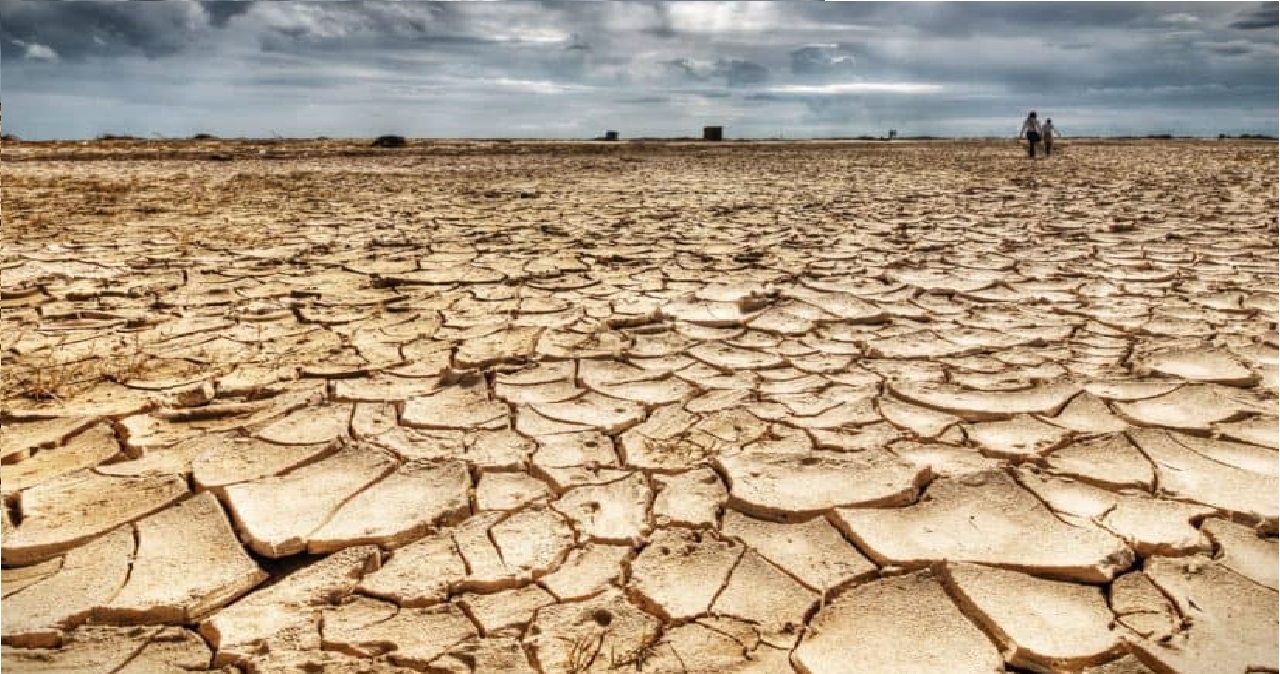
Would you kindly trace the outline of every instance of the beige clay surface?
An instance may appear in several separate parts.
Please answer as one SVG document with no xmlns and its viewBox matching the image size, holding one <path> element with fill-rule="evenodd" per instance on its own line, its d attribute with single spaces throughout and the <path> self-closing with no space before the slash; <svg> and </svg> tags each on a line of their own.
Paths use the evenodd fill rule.
<svg viewBox="0 0 1280 674">
<path fill-rule="evenodd" d="M 7 143 L 3 146 L 0 269 L 0 494 L 3 498 L 3 668 L 5 672 L 410 672 L 568 674 L 582 672 L 859 674 L 1041 672 L 1236 674 L 1277 670 L 1277 164 L 1274 143 L 1076 141 L 1050 161 L 1028 162 L 1011 143 L 589 143 L 412 141 L 404 150 L 371 150 L 364 141 Z"/>
</svg>

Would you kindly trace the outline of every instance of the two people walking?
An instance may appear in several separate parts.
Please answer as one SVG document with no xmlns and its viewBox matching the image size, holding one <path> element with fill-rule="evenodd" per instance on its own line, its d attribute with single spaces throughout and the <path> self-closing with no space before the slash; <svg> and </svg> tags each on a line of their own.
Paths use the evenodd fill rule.
<svg viewBox="0 0 1280 674">
<path fill-rule="evenodd" d="M 1046 157 L 1051 155 L 1054 135 L 1059 135 L 1054 126 L 1051 119 L 1046 119 L 1044 123 L 1039 122 L 1036 111 L 1031 111 L 1023 123 L 1019 133 L 1019 138 L 1026 138 L 1028 145 L 1028 157 L 1035 159 L 1037 144 L 1044 142 L 1044 153 Z"/>
</svg>

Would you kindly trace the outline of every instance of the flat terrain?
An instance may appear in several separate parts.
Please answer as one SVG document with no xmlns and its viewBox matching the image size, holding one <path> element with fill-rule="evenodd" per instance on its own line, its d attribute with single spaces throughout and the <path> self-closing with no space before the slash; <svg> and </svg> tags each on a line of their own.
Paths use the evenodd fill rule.
<svg viewBox="0 0 1280 674">
<path fill-rule="evenodd" d="M 232 667 L 258 672 L 945 672 L 1238 673 L 1277 670 L 1277 159 L 1275 143 L 1073 141 L 1051 160 L 1030 162 L 1016 143 L 617 143 L 433 142 L 375 151 L 365 141 L 5 143 L 3 152 L 0 488 L 3 492 L 3 667 L 6 672 L 170 672 Z"/>
</svg>

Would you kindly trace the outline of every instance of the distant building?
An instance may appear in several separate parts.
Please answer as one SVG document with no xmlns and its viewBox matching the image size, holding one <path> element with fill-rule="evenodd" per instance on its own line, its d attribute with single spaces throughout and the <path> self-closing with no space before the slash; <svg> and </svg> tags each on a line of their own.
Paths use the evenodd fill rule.
<svg viewBox="0 0 1280 674">
<path fill-rule="evenodd" d="M 888 139 L 891 140 L 895 139 L 897 137 L 898 133 L 896 129 L 890 129 L 888 133 Z"/>
<path fill-rule="evenodd" d="M 615 130 L 606 130 L 603 137 L 603 140 L 608 141 L 619 141 L 619 132 Z"/>
<path fill-rule="evenodd" d="M 705 126 L 703 130 L 703 139 L 707 141 L 719 141 L 723 140 L 723 126 Z"/>
</svg>

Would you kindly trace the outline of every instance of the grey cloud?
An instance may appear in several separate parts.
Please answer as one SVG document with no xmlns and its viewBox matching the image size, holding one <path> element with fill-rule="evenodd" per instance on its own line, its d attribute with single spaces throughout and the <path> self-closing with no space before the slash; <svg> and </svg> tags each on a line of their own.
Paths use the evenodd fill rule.
<svg viewBox="0 0 1280 674">
<path fill-rule="evenodd" d="M 731 87 L 739 87 L 763 83 L 769 79 L 770 73 L 768 67 L 749 61 L 737 59 L 720 59 L 716 64 L 714 75 L 724 78 L 726 84 Z"/>
<path fill-rule="evenodd" d="M 210 25 L 215 28 L 223 28 L 233 18 L 249 11 L 253 4 L 253 0 L 207 0 L 200 5 L 208 17 Z"/>
<path fill-rule="evenodd" d="M 329 135 L 377 131 L 412 133 L 416 123 L 433 134 L 570 133 L 604 124 L 630 135 L 682 134 L 709 118 L 744 120 L 738 133 L 810 130 L 848 135 L 896 124 L 904 133 L 981 132 L 984 120 L 1024 114 L 1026 106 L 1089 106 L 1101 127 L 1147 101 L 1167 107 L 1133 116 L 1138 120 L 1188 117 L 1184 125 L 1217 125 L 1222 116 L 1198 119 L 1211 103 L 1252 124 L 1276 112 L 1277 51 L 1275 5 L 1254 3 L 977 3 L 587 2 L 508 0 L 503 2 L 257 1 L 53 2 L 49 0 L 0 0 L 0 62 L 15 132 L 27 125 L 91 134 L 95 131 L 172 132 L 193 117 L 207 128 L 255 124 L 279 130 L 291 123 Z M 876 83 L 935 85 L 941 93 L 877 93 Z M 79 95 L 88 114 L 50 103 Z M 112 119 L 137 124 L 135 128 L 95 129 Z M 183 117 L 166 101 L 191 101 Z M 305 119 L 289 122 L 294 109 L 306 111 Z M 1265 128 L 1243 129 L 1274 133 L 1274 119 Z"/>
<path fill-rule="evenodd" d="M 330 6 L 299 2 L 269 8 L 261 22 L 261 40 L 264 48 L 275 51 L 346 48 L 369 46 L 394 47 L 422 38 L 429 33 L 436 15 L 445 11 L 439 3 L 403 3 L 393 6 L 382 3 L 334 3 Z"/>
<path fill-rule="evenodd" d="M 1280 22 L 1280 6 L 1273 2 L 1263 3 L 1252 11 L 1245 13 L 1242 18 L 1228 25 L 1232 28 L 1242 30 L 1256 30 L 1276 27 Z"/>
<path fill-rule="evenodd" d="M 674 95 L 698 99 L 729 99 L 734 97 L 734 93 L 720 89 L 705 89 L 683 88 L 670 89 L 670 93 Z"/>
<path fill-rule="evenodd" d="M 651 5 L 654 12 L 654 22 L 640 29 L 646 35 L 663 39 L 670 39 L 678 36 L 679 32 L 676 28 L 667 3 L 657 2 Z"/>
<path fill-rule="evenodd" d="M 1150 17 L 1152 8 L 1144 7 L 1142 3 L 1106 2 L 976 2 L 955 3 L 935 2 L 910 3 L 842 3 L 851 7 L 837 13 L 851 23 L 868 22 L 878 26 L 906 27 L 921 34 L 954 36 L 986 34 L 1003 35 L 1031 33 L 1047 29 L 1058 30 L 1070 28 L 1129 25 Z"/>
<path fill-rule="evenodd" d="M 731 87 L 740 87 L 763 83 L 769 79 L 770 71 L 766 66 L 747 60 L 732 58 L 720 58 L 713 62 L 701 62 L 688 58 L 680 58 L 662 62 L 666 67 L 679 78 L 689 81 L 704 82 L 714 80 L 722 80 L 725 85 Z"/>
<path fill-rule="evenodd" d="M 667 103 L 671 101 L 671 97 L 667 96 L 642 96 L 640 97 L 623 98 L 618 100 L 618 103 L 630 105 L 643 105 L 663 103 Z"/>
<path fill-rule="evenodd" d="M 139 53 L 153 59 L 178 53 L 191 44 L 194 36 L 207 27 L 209 19 L 199 5 L 182 2 L 49 2 L 41 0 L 4 0 L 0 5 L 0 56 L 7 58 L 21 56 L 24 44 L 35 43 L 47 46 L 64 58 L 78 59 L 91 55 L 115 56 Z"/>
<path fill-rule="evenodd" d="M 1179 17 L 1178 24 L 1193 27 L 1224 26 L 1234 18 L 1265 28 L 1267 19 L 1275 26 L 1274 6 L 1258 5 L 1247 17 L 1241 14 L 1248 5 L 1236 2 L 1050 2 L 842 2 L 837 9 L 828 10 L 828 3 L 795 5 L 793 12 L 820 21 L 868 26 L 875 35 L 910 33 L 920 37 L 1008 37 L 1067 36 L 1096 30 L 1115 31 L 1133 31 L 1170 26 L 1169 17 Z"/>
<path fill-rule="evenodd" d="M 855 69 L 855 60 L 853 55 L 842 49 L 837 45 L 810 45 L 790 51 L 791 72 L 800 75 L 829 75 L 835 73 L 852 73 Z"/>
<path fill-rule="evenodd" d="M 708 79 L 711 73 L 706 69 L 700 67 L 688 58 L 680 58 L 662 62 L 672 71 L 686 79 L 698 81 L 704 81 Z"/>
<path fill-rule="evenodd" d="M 1221 56 L 1240 56 L 1252 53 L 1254 50 L 1250 45 L 1230 44 L 1223 45 L 1212 45 L 1206 46 L 1210 51 Z"/>
</svg>

